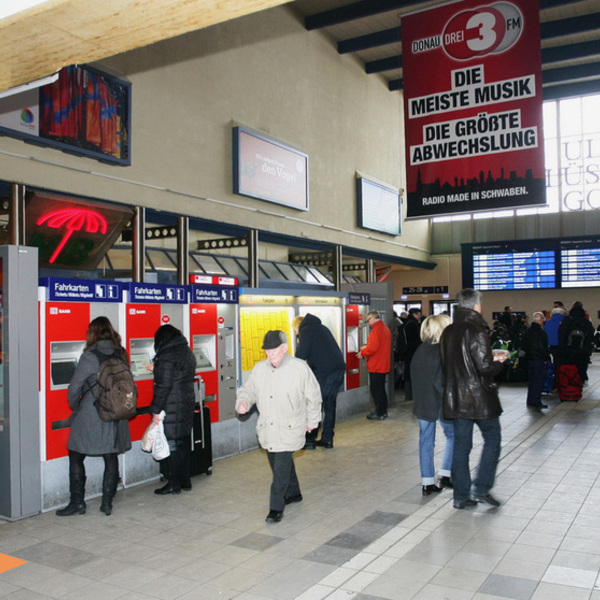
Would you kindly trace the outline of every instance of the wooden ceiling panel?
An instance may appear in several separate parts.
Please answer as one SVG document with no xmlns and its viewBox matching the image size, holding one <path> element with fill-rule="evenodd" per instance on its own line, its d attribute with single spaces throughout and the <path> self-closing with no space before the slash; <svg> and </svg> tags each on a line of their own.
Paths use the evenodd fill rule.
<svg viewBox="0 0 600 600">
<path fill-rule="evenodd" d="M 92 62 L 232 19 L 287 3 L 289 0 L 169 0 L 51 0 L 46 3 L 0 21 L 0 91 L 49 75 L 66 65 Z"/>
</svg>

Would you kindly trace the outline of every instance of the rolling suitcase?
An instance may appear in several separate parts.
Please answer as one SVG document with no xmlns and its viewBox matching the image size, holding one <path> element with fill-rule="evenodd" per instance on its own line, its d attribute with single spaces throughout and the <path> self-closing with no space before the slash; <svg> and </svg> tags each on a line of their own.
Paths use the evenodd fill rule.
<svg viewBox="0 0 600 600">
<path fill-rule="evenodd" d="M 204 382 L 199 376 L 194 380 L 194 385 L 196 396 L 196 406 L 194 413 L 191 437 L 190 476 L 193 476 L 204 473 L 211 476 L 213 463 L 212 456 L 212 446 L 210 413 L 209 408 L 205 406 L 203 401 L 205 396 L 204 389 Z M 168 460 L 161 460 L 160 465 L 161 480 L 167 480 L 169 475 Z"/>
<path fill-rule="evenodd" d="M 194 411 L 194 419 L 191 439 L 192 443 L 190 474 L 192 476 L 204 473 L 211 476 L 213 463 L 212 458 L 212 441 L 211 436 L 210 413 L 209 408 L 202 403 Z"/>
<path fill-rule="evenodd" d="M 578 401 L 582 395 L 582 381 L 577 368 L 576 365 L 566 364 L 561 364 L 557 370 L 556 383 L 558 393 L 560 401 Z"/>
</svg>

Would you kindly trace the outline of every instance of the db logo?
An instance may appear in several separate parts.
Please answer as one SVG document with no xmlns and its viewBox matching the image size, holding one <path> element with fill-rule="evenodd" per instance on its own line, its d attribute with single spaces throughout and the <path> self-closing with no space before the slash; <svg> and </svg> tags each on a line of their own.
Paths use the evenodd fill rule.
<svg viewBox="0 0 600 600">
<path fill-rule="evenodd" d="M 519 38 L 523 29 L 523 17 L 518 8 L 509 2 L 497 2 L 487 6 L 480 7 L 476 9 L 462 12 L 454 16 L 447 24 L 443 34 L 443 46 L 448 55 L 456 59 L 465 60 L 490 54 L 503 52 L 512 46 Z"/>
<path fill-rule="evenodd" d="M 225 321 L 224 317 L 223 316 L 219 316 L 217 320 L 219 324 L 223 324 Z"/>
<path fill-rule="evenodd" d="M 161 318 L 161 320 L 163 324 L 167 324 L 170 322 L 170 318 L 169 315 L 162 315 Z"/>
</svg>

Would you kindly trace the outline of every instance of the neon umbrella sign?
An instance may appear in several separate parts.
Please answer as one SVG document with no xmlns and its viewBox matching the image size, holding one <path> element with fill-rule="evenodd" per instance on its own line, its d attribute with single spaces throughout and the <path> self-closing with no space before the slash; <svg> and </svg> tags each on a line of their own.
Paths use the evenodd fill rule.
<svg viewBox="0 0 600 600">
<path fill-rule="evenodd" d="M 84 229 L 88 233 L 99 233 L 106 234 L 107 230 L 107 221 L 102 215 L 95 211 L 83 208 L 68 208 L 54 211 L 43 216 L 36 222 L 37 226 L 44 224 L 55 229 L 64 228 L 67 230 L 61 241 L 50 258 L 49 263 L 53 263 L 57 258 L 67 242 L 74 232 Z"/>
</svg>

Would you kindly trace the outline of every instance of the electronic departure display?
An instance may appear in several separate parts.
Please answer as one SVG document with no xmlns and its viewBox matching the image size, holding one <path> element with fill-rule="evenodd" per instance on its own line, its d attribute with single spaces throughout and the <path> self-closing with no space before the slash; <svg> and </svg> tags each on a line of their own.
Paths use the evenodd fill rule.
<svg viewBox="0 0 600 600">
<path fill-rule="evenodd" d="M 494 242 L 462 245 L 463 286 L 483 290 L 540 289 L 589 287 L 600 287 L 600 235 L 583 237 L 555 239 L 556 238 Z"/>
<path fill-rule="evenodd" d="M 528 289 L 549 288 L 556 288 L 556 274 L 555 251 L 532 251 L 530 252 L 515 252 L 477 255 L 473 255 L 473 284 L 476 289 L 484 290 Z"/>
<path fill-rule="evenodd" d="M 600 286 L 600 239 L 596 238 L 587 238 L 589 239 L 571 240 L 561 240 L 561 287 L 565 288 L 578 287 L 595 287 Z"/>
</svg>

